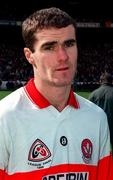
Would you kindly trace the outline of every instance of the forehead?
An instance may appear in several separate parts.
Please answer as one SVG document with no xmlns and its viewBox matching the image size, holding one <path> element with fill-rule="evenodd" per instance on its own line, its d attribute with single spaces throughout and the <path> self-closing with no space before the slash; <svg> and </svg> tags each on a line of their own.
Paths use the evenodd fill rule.
<svg viewBox="0 0 113 180">
<path fill-rule="evenodd" d="M 37 31 L 36 38 L 39 45 L 41 43 L 42 44 L 46 42 L 56 41 L 63 42 L 67 39 L 76 39 L 75 34 L 75 30 L 73 26 L 71 25 L 68 26 L 63 28 L 56 28 L 44 29 L 38 32 Z"/>
</svg>

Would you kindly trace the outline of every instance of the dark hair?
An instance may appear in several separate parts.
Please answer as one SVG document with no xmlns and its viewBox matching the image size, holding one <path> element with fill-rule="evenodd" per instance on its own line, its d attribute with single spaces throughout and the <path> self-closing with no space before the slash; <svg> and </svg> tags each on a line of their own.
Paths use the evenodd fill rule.
<svg viewBox="0 0 113 180">
<path fill-rule="evenodd" d="M 75 29 L 76 29 L 76 24 L 75 20 L 64 11 L 60 9 L 55 7 L 53 7 L 46 9 L 42 9 L 37 11 L 32 14 L 26 19 L 23 21 L 22 26 L 22 33 L 23 39 L 25 43 L 26 47 L 27 47 L 32 51 L 34 51 L 33 46 L 36 40 L 35 35 L 35 34 L 38 30 L 45 29 L 53 27 L 54 28 L 62 28 L 72 24 Z"/>
<path fill-rule="evenodd" d="M 100 81 L 102 84 L 105 83 L 110 83 L 111 84 L 112 83 L 112 79 L 113 79 L 111 74 L 107 72 L 103 73 L 100 77 Z"/>
</svg>

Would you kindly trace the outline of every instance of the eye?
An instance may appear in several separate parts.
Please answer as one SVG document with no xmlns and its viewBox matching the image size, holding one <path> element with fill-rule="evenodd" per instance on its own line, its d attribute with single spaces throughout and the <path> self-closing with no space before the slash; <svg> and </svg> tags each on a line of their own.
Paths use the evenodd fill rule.
<svg viewBox="0 0 113 180">
<path fill-rule="evenodd" d="M 54 50 L 54 45 L 47 45 L 42 49 L 45 50 L 49 51 L 50 49 L 50 51 Z"/>
<path fill-rule="evenodd" d="M 65 49 L 66 48 L 75 46 L 76 42 L 75 40 L 68 40 L 70 41 L 66 41 L 64 44 Z"/>
<path fill-rule="evenodd" d="M 41 48 L 42 50 L 47 51 L 52 51 L 56 50 L 57 46 L 57 43 L 55 42 L 48 42 L 44 44 L 43 44 Z"/>
</svg>

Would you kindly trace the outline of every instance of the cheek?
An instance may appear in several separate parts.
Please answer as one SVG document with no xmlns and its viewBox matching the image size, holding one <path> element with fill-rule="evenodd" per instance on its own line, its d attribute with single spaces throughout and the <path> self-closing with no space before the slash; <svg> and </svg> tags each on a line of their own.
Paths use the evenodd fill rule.
<svg viewBox="0 0 113 180">
<path fill-rule="evenodd" d="M 49 54 L 44 56 L 43 56 L 42 60 L 41 58 L 42 63 L 45 68 L 50 69 L 53 67 L 54 67 L 56 60 L 54 59 L 56 59 L 55 55 Z"/>
<path fill-rule="evenodd" d="M 77 61 L 78 55 L 78 49 L 76 47 L 73 52 L 73 55 L 76 61 Z"/>
<path fill-rule="evenodd" d="M 33 62 L 34 68 L 35 66 L 37 70 L 38 68 L 38 70 L 42 68 L 45 61 L 45 60 L 44 56 L 37 53 L 37 54 L 34 55 L 34 59 L 32 60 L 34 60 Z"/>
<path fill-rule="evenodd" d="M 77 63 L 78 53 L 75 49 L 73 52 L 73 50 L 69 52 L 69 58 L 71 62 L 72 65 L 76 65 Z"/>
<path fill-rule="evenodd" d="M 37 65 L 37 69 L 43 73 L 44 74 L 45 74 L 51 69 L 52 63 L 50 62 L 52 62 L 50 57 L 46 56 L 41 57 L 43 56 L 41 56 L 36 65 Z"/>
<path fill-rule="evenodd" d="M 55 61 L 56 58 L 54 54 L 53 54 L 46 53 L 48 54 L 43 53 L 45 54 L 41 53 L 39 54 L 35 54 L 34 63 L 35 65 L 34 66 L 37 70 L 39 72 L 42 74 L 42 73 L 45 74 L 49 73 L 49 74 L 53 72 L 50 72 L 54 70 L 52 69 L 54 69 L 56 60 Z"/>
</svg>

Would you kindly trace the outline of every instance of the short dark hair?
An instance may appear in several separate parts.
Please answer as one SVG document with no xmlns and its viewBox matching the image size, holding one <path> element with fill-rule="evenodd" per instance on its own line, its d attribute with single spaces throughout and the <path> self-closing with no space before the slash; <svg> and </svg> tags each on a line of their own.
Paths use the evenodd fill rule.
<svg viewBox="0 0 113 180">
<path fill-rule="evenodd" d="M 113 79 L 111 74 L 112 73 L 107 72 L 103 73 L 100 77 L 100 82 L 103 83 L 112 83 L 112 79 Z"/>
<path fill-rule="evenodd" d="M 36 40 L 35 35 L 35 34 L 38 30 L 52 28 L 50 27 L 57 28 L 62 28 L 72 24 L 75 29 L 76 29 L 76 23 L 74 19 L 68 14 L 64 11 L 60 9 L 55 7 L 51 7 L 51 8 L 42 9 L 37 11 L 32 14 L 27 18 L 23 21 L 22 26 L 22 33 L 23 39 L 25 43 L 26 47 L 27 47 L 32 51 L 34 51 L 33 46 Z"/>
</svg>

